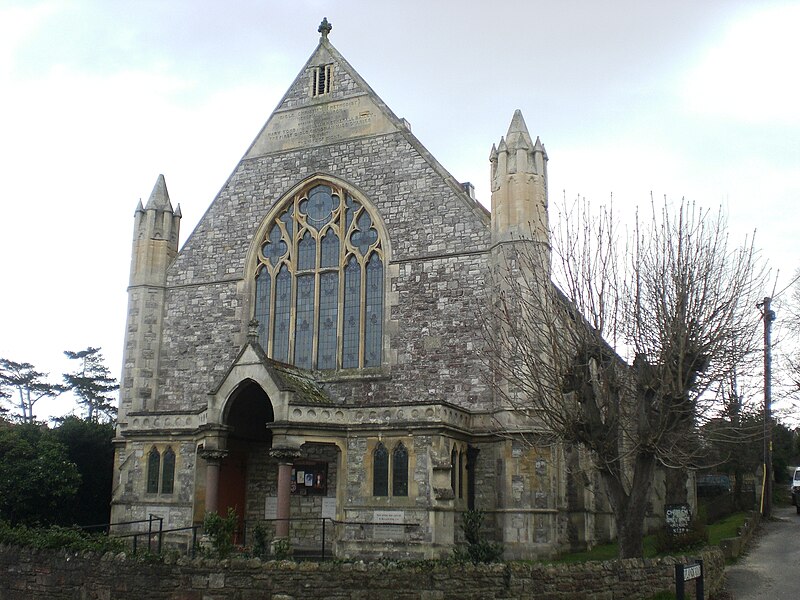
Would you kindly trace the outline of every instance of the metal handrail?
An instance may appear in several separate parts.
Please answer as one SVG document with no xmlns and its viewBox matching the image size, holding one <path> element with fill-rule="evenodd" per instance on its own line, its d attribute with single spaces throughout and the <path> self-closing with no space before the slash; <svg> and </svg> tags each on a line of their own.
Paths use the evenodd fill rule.
<svg viewBox="0 0 800 600">
<path fill-rule="evenodd" d="M 192 540 L 190 554 L 193 559 L 196 555 L 198 532 L 204 526 L 196 525 L 167 529 L 163 528 L 164 517 L 150 514 L 148 518 L 143 519 L 103 524 L 84 526 L 80 528 L 86 530 L 103 528 L 107 536 L 121 539 L 128 538 L 133 538 L 133 554 L 138 551 L 140 537 L 147 536 L 148 542 L 148 551 L 152 551 L 153 539 L 157 535 L 157 552 L 162 553 L 164 534 L 192 530 Z M 321 548 L 320 559 L 326 561 L 327 522 L 334 526 L 341 525 L 370 526 L 401 526 L 407 529 L 420 527 L 420 523 L 390 523 L 370 521 L 353 521 L 339 520 L 328 517 L 281 517 L 283 518 L 254 519 L 242 521 L 242 546 L 246 546 L 248 525 L 254 523 L 272 523 L 280 521 L 297 522 L 317 521 L 321 522 Z M 148 523 L 148 530 L 123 533 L 112 533 L 111 528 L 116 526 L 141 524 Z M 154 529 L 153 524 L 158 521 L 158 528 Z"/>
</svg>

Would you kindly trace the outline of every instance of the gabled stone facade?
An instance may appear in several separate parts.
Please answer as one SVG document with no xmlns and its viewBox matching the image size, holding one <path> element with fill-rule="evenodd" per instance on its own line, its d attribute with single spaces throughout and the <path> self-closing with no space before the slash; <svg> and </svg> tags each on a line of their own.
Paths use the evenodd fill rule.
<svg viewBox="0 0 800 600">
<path fill-rule="evenodd" d="M 498 245 L 510 243 L 532 222 L 534 242 L 548 255 L 546 151 L 539 140 L 532 141 L 520 111 L 514 114 L 507 136 L 492 151 L 492 213 L 484 209 L 431 155 L 328 41 L 329 28 L 321 25 L 319 45 L 180 251 L 177 246 L 180 207 L 174 211 L 161 175 L 146 207 L 137 207 L 119 418 L 112 520 L 119 523 L 159 515 L 170 529 L 201 522 L 206 511 L 235 509 L 245 531 L 264 520 L 276 537 L 289 537 L 296 550 L 321 544 L 320 518 L 326 517 L 328 547 L 340 556 L 448 556 L 459 537 L 460 514 L 471 507 L 486 511 L 489 535 L 506 546 L 506 557 L 534 557 L 610 536 L 609 512 L 596 505 L 592 476 L 576 478 L 587 462 L 577 453 L 552 444 L 530 444 L 536 433 L 499 410 L 490 388 L 478 309 L 493 296 L 489 273 Z"/>
</svg>

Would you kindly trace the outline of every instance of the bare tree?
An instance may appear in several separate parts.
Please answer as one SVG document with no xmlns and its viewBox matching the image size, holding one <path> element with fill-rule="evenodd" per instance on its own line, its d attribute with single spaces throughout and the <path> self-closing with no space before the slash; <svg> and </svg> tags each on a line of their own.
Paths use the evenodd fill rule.
<svg viewBox="0 0 800 600">
<path fill-rule="evenodd" d="M 34 405 L 43 398 L 53 398 L 66 391 L 67 387 L 57 384 L 50 383 L 46 380 L 48 374 L 37 371 L 32 363 L 20 363 L 0 357 L 0 397 L 4 397 L 9 400 L 15 397 L 12 401 L 20 411 L 17 417 L 23 422 L 35 422 L 35 417 L 33 411 Z"/>
<path fill-rule="evenodd" d="M 496 397 L 521 421 L 531 424 L 539 437 L 548 434 L 565 443 L 582 445 L 589 451 L 604 484 L 616 520 L 621 558 L 641 556 L 644 522 L 656 466 L 677 467 L 691 465 L 702 451 L 696 429 L 714 410 L 714 387 L 727 380 L 735 365 L 741 370 L 756 346 L 758 313 L 754 307 L 763 277 L 752 242 L 734 249 L 729 248 L 725 218 L 683 202 L 674 209 L 652 205 L 651 216 L 643 221 L 638 218 L 630 234 L 621 235 L 611 207 L 602 208 L 593 215 L 585 201 L 564 209 L 551 239 L 552 249 L 541 242 L 520 240 L 506 245 L 494 261 L 497 295 L 484 322 Z"/>
<path fill-rule="evenodd" d="M 720 412 L 702 426 L 702 438 L 709 453 L 704 457 L 708 465 L 733 475 L 733 505 L 742 510 L 752 509 L 752 499 L 744 497 L 743 486 L 745 473 L 752 472 L 763 463 L 763 449 L 764 433 L 763 410 L 760 400 L 760 392 L 752 392 L 749 385 L 740 383 L 735 372 L 726 384 L 719 387 Z"/>
<path fill-rule="evenodd" d="M 793 404 L 797 404 L 797 394 L 800 390 L 800 269 L 798 269 L 788 291 L 790 290 L 790 296 L 786 302 L 782 304 L 783 311 L 784 334 L 781 341 L 782 349 L 781 372 L 785 390 L 785 394 Z"/>
</svg>

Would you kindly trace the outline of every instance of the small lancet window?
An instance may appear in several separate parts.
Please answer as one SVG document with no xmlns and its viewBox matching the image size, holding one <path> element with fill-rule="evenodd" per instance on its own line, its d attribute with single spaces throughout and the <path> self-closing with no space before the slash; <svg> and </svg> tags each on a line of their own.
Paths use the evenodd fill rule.
<svg viewBox="0 0 800 600">
<path fill-rule="evenodd" d="M 382 443 L 378 443 L 373 453 L 373 496 L 388 496 L 389 455 L 387 449 Z"/>
<path fill-rule="evenodd" d="M 408 454 L 404 445 L 401 441 L 394 449 L 392 455 L 392 496 L 408 496 Z"/>
<path fill-rule="evenodd" d="M 159 451 L 154 446 L 148 454 L 147 465 L 147 480 L 146 489 L 147 493 L 158 493 L 160 473 L 161 459 Z"/>
<path fill-rule="evenodd" d="M 173 494 L 175 472 L 176 456 L 171 447 L 164 452 L 161 485 L 161 494 Z"/>
<path fill-rule="evenodd" d="M 330 93 L 331 89 L 333 67 L 332 63 L 327 65 L 321 65 L 314 68 L 312 80 L 312 96 L 315 97 Z"/>
<path fill-rule="evenodd" d="M 147 456 L 147 465 L 146 492 L 154 494 L 158 493 L 165 494 L 172 494 L 174 490 L 174 485 L 176 461 L 176 455 L 174 451 L 171 447 L 167 448 L 162 455 L 155 446 L 149 452 Z"/>
<path fill-rule="evenodd" d="M 457 490 L 457 467 L 458 469 L 457 460 L 457 452 L 455 446 L 454 446 L 451 453 L 451 488 L 455 494 Z"/>
<path fill-rule="evenodd" d="M 459 475 L 458 498 L 464 498 L 465 476 L 465 469 L 466 453 L 462 450 L 459 454 Z"/>
</svg>

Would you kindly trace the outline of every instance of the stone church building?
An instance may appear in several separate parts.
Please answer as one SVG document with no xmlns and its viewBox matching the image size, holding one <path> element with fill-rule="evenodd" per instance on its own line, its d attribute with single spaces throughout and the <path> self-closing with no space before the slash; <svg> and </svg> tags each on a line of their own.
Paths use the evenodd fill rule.
<svg viewBox="0 0 800 600">
<path fill-rule="evenodd" d="M 495 401 L 481 349 L 484 345 L 478 308 L 494 294 L 488 274 L 499 247 L 534 222 L 540 250 L 549 253 L 547 211 L 547 154 L 540 140 L 531 136 L 519 110 L 490 155 L 492 211 L 475 201 L 472 185 L 455 180 L 330 43 L 328 21 L 322 21 L 319 44 L 181 249 L 178 245 L 181 210 L 171 202 L 163 176 L 159 176 L 147 203 L 136 207 L 114 478 L 112 522 L 161 516 L 167 529 L 201 523 L 206 512 L 236 510 L 244 537 L 260 521 L 299 550 L 321 544 L 321 519 L 326 518 L 326 548 L 339 556 L 447 557 L 460 539 L 460 514 L 473 507 L 485 511 L 487 536 L 504 544 L 506 558 L 541 556 L 611 537 L 613 524 L 591 477 L 577 474 L 578 455 L 556 444 L 531 445 L 532 431 Z"/>
</svg>

